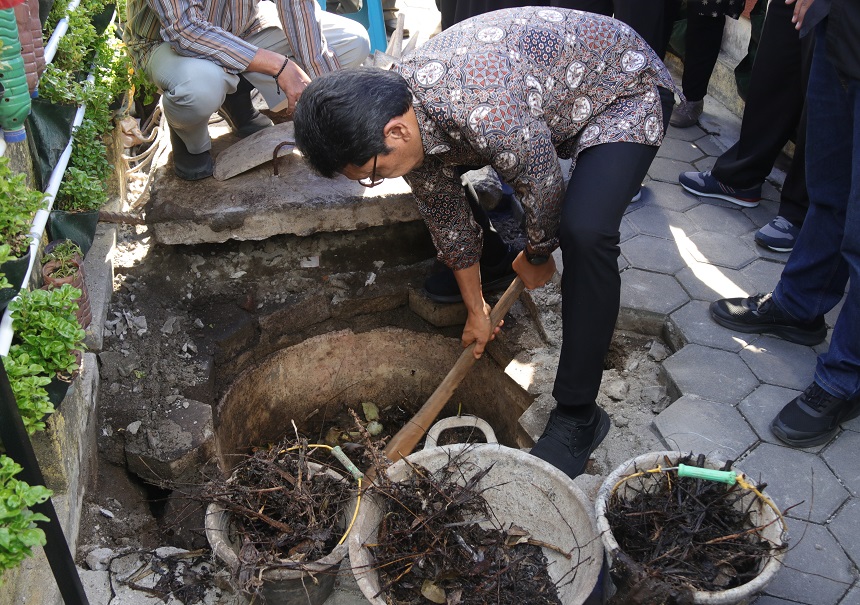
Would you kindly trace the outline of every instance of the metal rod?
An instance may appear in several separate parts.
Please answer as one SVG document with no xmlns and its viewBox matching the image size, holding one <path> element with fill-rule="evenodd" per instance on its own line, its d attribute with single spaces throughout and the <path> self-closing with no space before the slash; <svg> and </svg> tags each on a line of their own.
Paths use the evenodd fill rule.
<svg viewBox="0 0 860 605">
<path fill-rule="evenodd" d="M 46 535 L 46 544 L 44 550 L 62 597 L 66 605 L 90 605 L 67 542 L 50 497 L 46 502 L 30 507 L 32 511 L 45 515 L 49 521 L 38 523 Z M 44 479 L 29 438 L 26 431 L 1 357 L 0 359 L 0 438 L 9 456 L 24 468 L 19 475 L 19 479 L 32 486 L 44 485 Z"/>
</svg>

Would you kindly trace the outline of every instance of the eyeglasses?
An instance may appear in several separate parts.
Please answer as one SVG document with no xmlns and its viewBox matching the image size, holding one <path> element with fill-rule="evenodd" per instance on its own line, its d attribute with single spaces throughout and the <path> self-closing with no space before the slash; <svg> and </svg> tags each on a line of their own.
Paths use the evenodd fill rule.
<svg viewBox="0 0 860 605">
<path fill-rule="evenodd" d="M 358 179 L 358 183 L 365 187 L 369 188 L 377 186 L 381 184 L 384 180 L 384 178 L 377 179 L 376 176 L 377 161 L 378 155 L 374 156 L 373 166 L 370 178 Z"/>
</svg>

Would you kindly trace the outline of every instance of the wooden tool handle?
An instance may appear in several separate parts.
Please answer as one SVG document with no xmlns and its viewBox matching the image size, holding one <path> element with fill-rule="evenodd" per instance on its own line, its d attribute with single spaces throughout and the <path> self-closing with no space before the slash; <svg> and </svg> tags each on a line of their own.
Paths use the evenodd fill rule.
<svg viewBox="0 0 860 605">
<path fill-rule="evenodd" d="M 392 437 L 384 451 L 385 455 L 392 461 L 396 461 L 412 453 L 416 445 L 429 429 L 456 389 L 476 360 L 473 355 L 475 342 L 466 347 L 455 364 L 437 388 L 413 417 Z M 524 286 L 520 278 L 516 277 L 507 289 L 491 312 L 490 319 L 492 327 L 497 326 L 523 291 Z"/>
</svg>

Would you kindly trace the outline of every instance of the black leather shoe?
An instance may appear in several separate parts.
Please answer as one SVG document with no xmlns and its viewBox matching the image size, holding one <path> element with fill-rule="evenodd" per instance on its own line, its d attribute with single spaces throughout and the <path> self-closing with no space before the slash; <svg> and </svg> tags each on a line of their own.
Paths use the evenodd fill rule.
<svg viewBox="0 0 860 605">
<path fill-rule="evenodd" d="M 561 413 L 557 407 L 552 411 L 543 434 L 531 450 L 531 454 L 551 464 L 565 473 L 572 479 L 583 473 L 590 455 L 603 440 L 608 433 L 611 424 L 608 414 L 601 408 L 595 405 L 595 409 L 591 419 L 583 423 Z"/>
<path fill-rule="evenodd" d="M 396 29 L 397 25 L 397 21 L 396 17 L 391 19 L 386 19 L 385 24 L 386 34 L 390 36 Z M 403 30 L 403 37 L 407 38 L 411 35 L 408 29 L 404 27 Z"/>
<path fill-rule="evenodd" d="M 798 447 L 810 447 L 828 442 L 837 432 L 840 424 L 860 415 L 860 400 L 847 400 L 831 395 L 814 381 L 803 393 L 787 404 L 774 419 L 771 424 L 771 430 L 775 436 L 787 444 Z"/>
<path fill-rule="evenodd" d="M 240 76 L 236 92 L 226 95 L 224 102 L 218 112 L 228 123 L 233 131 L 242 139 L 274 124 L 268 117 L 261 114 L 253 105 L 251 95 L 254 86 L 244 78 Z"/>
<path fill-rule="evenodd" d="M 720 325 L 739 332 L 771 334 L 798 344 L 813 346 L 823 342 L 828 332 L 823 315 L 808 323 L 798 322 L 779 309 L 769 294 L 761 294 L 746 298 L 720 299 L 710 305 L 710 316 Z"/>
<path fill-rule="evenodd" d="M 175 174 L 180 178 L 191 181 L 200 180 L 211 176 L 214 172 L 214 163 L 212 159 L 211 154 L 208 150 L 202 153 L 196 154 L 190 153 L 185 144 L 175 131 L 171 127 L 170 132 L 170 136 Z"/>
<path fill-rule="evenodd" d="M 492 266 L 481 265 L 482 290 L 484 295 L 506 289 L 516 277 L 516 273 L 512 267 L 512 262 L 519 253 L 518 249 L 508 246 L 508 251 L 501 262 Z M 424 292 L 429 299 L 438 303 L 455 303 L 462 302 L 462 296 L 452 270 L 447 268 L 428 277 L 424 284 Z"/>
</svg>

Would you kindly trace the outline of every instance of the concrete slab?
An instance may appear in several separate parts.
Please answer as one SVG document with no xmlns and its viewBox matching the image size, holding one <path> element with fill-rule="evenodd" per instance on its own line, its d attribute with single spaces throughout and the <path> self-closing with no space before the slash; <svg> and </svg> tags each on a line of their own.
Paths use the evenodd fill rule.
<svg viewBox="0 0 860 605">
<path fill-rule="evenodd" d="M 663 142 L 658 150 L 656 157 L 692 163 L 700 159 L 706 154 L 696 145 L 692 142 L 678 139 L 666 138 Z"/>
<path fill-rule="evenodd" d="M 844 431 L 827 447 L 822 456 L 825 461 L 844 485 L 848 488 L 852 495 L 856 497 L 860 492 L 860 467 L 857 463 L 856 453 L 860 448 L 860 433 L 849 431 Z M 856 543 L 860 555 L 860 540 Z"/>
<path fill-rule="evenodd" d="M 809 605 L 822 605 L 826 603 L 839 603 L 854 581 L 849 559 L 826 529 L 821 525 L 789 518 L 789 550 L 786 555 L 783 567 L 764 592 L 770 596 L 787 599 L 794 603 L 801 603 Z"/>
<path fill-rule="evenodd" d="M 184 181 L 173 174 L 171 159 L 156 168 L 150 199 L 146 207 L 147 225 L 157 241 L 164 244 L 192 244 L 225 242 L 230 239 L 247 240 L 260 240 L 280 234 L 311 235 L 320 232 L 347 231 L 420 220 L 410 189 L 402 179 L 388 179 L 378 187 L 366 188 L 342 176 L 332 179 L 323 178 L 314 172 L 299 154 L 295 152 L 279 160 L 279 176 L 274 176 L 271 162 L 226 181 L 207 180 L 192 182 Z M 213 156 L 235 140 L 231 134 L 213 138 Z"/>
<path fill-rule="evenodd" d="M 655 428 L 669 448 L 678 451 L 700 453 L 725 459 L 737 459 L 759 440 L 737 409 L 727 403 L 710 401 L 694 395 L 685 395 L 674 402 L 657 416 L 654 422 Z"/>
<path fill-rule="evenodd" d="M 770 429 L 770 423 L 786 404 L 801 392 L 772 385 L 763 384 L 741 401 L 738 407 L 739 411 L 743 414 L 761 440 L 778 445 L 785 445 L 773 435 Z M 805 448 L 802 450 L 813 454 L 822 450 L 822 445 L 811 448 Z"/>
<path fill-rule="evenodd" d="M 684 268 L 684 262 L 674 242 L 666 239 L 645 235 L 639 235 L 621 244 L 621 251 L 632 268 L 670 275 Z"/>
<path fill-rule="evenodd" d="M 771 260 L 762 258 L 754 261 L 740 270 L 740 272 L 748 281 L 751 287 L 746 291 L 751 295 L 758 293 L 765 293 L 772 292 L 775 288 L 779 280 L 784 267 L 784 262 L 788 258 L 784 256 L 780 259 Z"/>
<path fill-rule="evenodd" d="M 689 241 L 692 245 L 690 252 L 697 261 L 732 269 L 740 269 L 755 260 L 756 256 L 750 247 L 739 241 L 737 237 L 724 233 L 718 233 L 710 231 L 701 231 L 690 236 Z"/>
<path fill-rule="evenodd" d="M 797 390 L 804 390 L 812 381 L 817 356 L 810 347 L 799 345 L 771 336 L 763 336 L 744 348 L 740 355 L 753 372 L 762 382 Z"/>
<path fill-rule="evenodd" d="M 674 239 L 675 230 L 679 229 L 688 235 L 698 231 L 698 226 L 683 213 L 653 204 L 647 204 L 642 207 L 631 212 L 625 216 L 635 230 L 642 234 L 670 240 Z"/>
<path fill-rule="evenodd" d="M 834 518 L 828 525 L 829 529 L 841 546 L 856 565 L 860 565 L 860 503 L 856 499 L 852 499 L 838 512 Z"/>
<path fill-rule="evenodd" d="M 751 220 L 741 212 L 729 212 L 716 206 L 702 204 L 684 213 L 698 228 L 704 231 L 709 231 L 738 236 L 750 233 L 755 227 Z"/>
<path fill-rule="evenodd" d="M 746 278 L 743 273 L 735 270 L 711 265 L 707 263 L 701 263 L 693 262 L 679 272 L 675 276 L 684 289 L 693 299 L 705 301 L 709 303 L 721 298 L 744 297 L 755 291 L 753 283 Z M 741 340 L 746 341 L 756 337 L 755 335 L 744 335 Z"/>
<path fill-rule="evenodd" d="M 737 355 L 724 351 L 695 344 L 689 344 L 663 362 L 667 377 L 681 395 L 697 395 L 706 399 L 734 404 L 738 403 L 758 386 L 759 382 Z"/>
<path fill-rule="evenodd" d="M 645 189 L 649 194 L 645 201 L 649 205 L 653 204 L 660 207 L 679 212 L 683 212 L 694 207 L 699 203 L 698 198 L 688 193 L 677 185 L 677 174 L 674 182 L 663 182 L 656 180 L 650 181 Z"/>
<path fill-rule="evenodd" d="M 850 495 L 831 471 L 820 458 L 800 450 L 761 442 L 743 461 L 743 466 L 751 471 L 756 468 L 761 474 L 761 480 L 768 484 L 767 492 L 786 515 L 796 519 L 808 520 L 814 523 L 824 523 L 840 508 Z M 832 599 L 818 602 L 834 602 Z"/>
<path fill-rule="evenodd" d="M 738 353 L 744 347 L 744 343 L 730 334 L 711 319 L 708 309 L 709 303 L 702 301 L 692 301 L 671 314 L 670 319 L 685 345 L 691 343 Z"/>
</svg>

